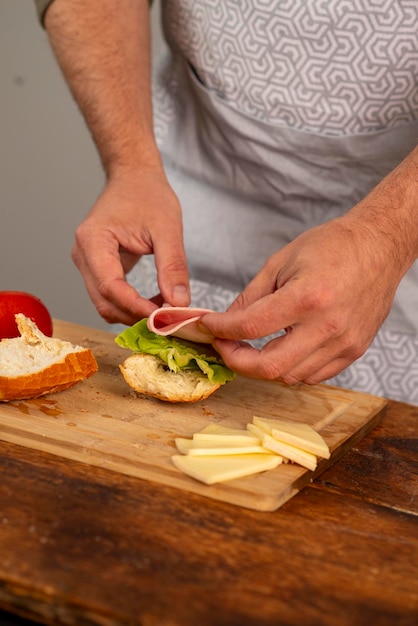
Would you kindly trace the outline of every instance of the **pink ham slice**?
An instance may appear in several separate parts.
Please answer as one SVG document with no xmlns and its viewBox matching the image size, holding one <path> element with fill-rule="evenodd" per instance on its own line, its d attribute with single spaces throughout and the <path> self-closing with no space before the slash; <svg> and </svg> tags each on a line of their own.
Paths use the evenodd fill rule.
<svg viewBox="0 0 418 626">
<path fill-rule="evenodd" d="M 214 337 L 211 334 L 203 332 L 198 326 L 198 322 L 204 314 L 214 312 L 210 309 L 198 308 L 164 306 L 153 311 L 149 317 L 147 322 L 147 326 L 149 330 L 159 335 L 165 336 L 169 335 L 195 342 L 202 343 L 211 343 Z"/>
</svg>

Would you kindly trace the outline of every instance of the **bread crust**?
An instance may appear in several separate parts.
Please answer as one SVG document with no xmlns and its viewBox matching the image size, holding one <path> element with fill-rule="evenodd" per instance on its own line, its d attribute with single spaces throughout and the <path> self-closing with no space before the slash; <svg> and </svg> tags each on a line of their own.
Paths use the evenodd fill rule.
<svg viewBox="0 0 418 626">
<path fill-rule="evenodd" d="M 205 374 L 197 370 L 182 370 L 176 373 L 168 370 L 164 363 L 158 356 L 142 353 L 133 353 L 119 367 L 126 382 L 136 393 L 172 403 L 187 402 L 196 402 L 206 399 L 220 387 L 221 383 L 211 383 Z"/>
<path fill-rule="evenodd" d="M 0 376 L 0 401 L 7 401 L 28 399 L 37 397 L 62 391 L 71 387 L 79 382 L 92 376 L 98 369 L 97 363 L 93 355 L 89 349 L 83 350 L 85 351 L 68 354 L 63 361 L 53 364 L 45 369 L 28 375 L 11 378 Z"/>
<path fill-rule="evenodd" d="M 96 360 L 90 349 L 74 345 L 56 338 L 46 337 L 33 322 L 21 314 L 17 314 L 16 318 L 21 336 L 0 341 L 0 359 L 1 363 L 0 386 L 0 402 L 34 398 L 64 390 L 93 375 L 99 369 Z"/>
</svg>

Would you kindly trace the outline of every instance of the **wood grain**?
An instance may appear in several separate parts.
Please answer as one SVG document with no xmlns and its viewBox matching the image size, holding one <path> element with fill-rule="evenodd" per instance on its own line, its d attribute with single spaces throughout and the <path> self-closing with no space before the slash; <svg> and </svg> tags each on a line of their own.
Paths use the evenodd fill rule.
<svg viewBox="0 0 418 626">
<path fill-rule="evenodd" d="M 265 626 L 394 626 L 415 626 L 418 622 L 417 456 L 416 452 L 418 409 L 391 402 L 381 424 L 297 496 L 273 514 L 240 508 L 201 496 L 11 444 L 0 442 L 0 607 L 53 626 Z"/>
<path fill-rule="evenodd" d="M 113 334 L 56 320 L 54 326 L 56 336 L 91 348 L 99 364 L 99 372 L 92 378 L 67 391 L 38 399 L 0 404 L 0 438 L 5 441 L 173 487 L 256 510 L 273 511 L 280 507 L 348 450 L 381 421 L 387 403 L 384 399 L 324 385 L 287 387 L 278 383 L 247 379 L 239 377 L 205 401 L 200 403 L 175 405 L 135 396 L 127 386 L 117 367 L 129 353 L 116 345 Z M 171 462 L 175 437 L 188 437 L 210 423 L 243 428 L 255 414 L 266 417 L 277 417 L 309 423 L 320 429 L 332 452 L 331 459 L 321 460 L 315 474 L 294 464 L 287 464 L 265 473 L 212 486 L 204 485 L 178 471 Z"/>
</svg>

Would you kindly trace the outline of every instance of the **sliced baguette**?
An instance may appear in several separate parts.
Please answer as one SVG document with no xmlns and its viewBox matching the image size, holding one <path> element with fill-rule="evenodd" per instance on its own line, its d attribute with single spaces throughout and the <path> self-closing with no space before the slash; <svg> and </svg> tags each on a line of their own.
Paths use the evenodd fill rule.
<svg viewBox="0 0 418 626">
<path fill-rule="evenodd" d="M 137 393 L 170 402 L 194 402 L 205 399 L 213 393 L 220 387 L 220 383 L 211 383 L 206 375 L 198 370 L 182 370 L 177 373 L 170 371 L 162 360 L 157 356 L 144 353 L 133 353 L 119 366 L 122 374 L 128 385 Z"/>
<path fill-rule="evenodd" d="M 0 340 L 0 401 L 8 401 L 34 398 L 64 390 L 93 375 L 99 368 L 91 350 L 59 339 L 46 336 L 41 332 L 32 320 L 19 313 L 15 317 L 21 337 Z"/>
</svg>

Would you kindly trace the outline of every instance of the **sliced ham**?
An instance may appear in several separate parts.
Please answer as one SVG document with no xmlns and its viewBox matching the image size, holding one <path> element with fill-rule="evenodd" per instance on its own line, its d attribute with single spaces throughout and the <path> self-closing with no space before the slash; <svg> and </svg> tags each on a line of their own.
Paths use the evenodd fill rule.
<svg viewBox="0 0 418 626">
<path fill-rule="evenodd" d="M 153 311 L 149 317 L 147 322 L 147 326 L 150 331 L 163 336 L 171 335 L 180 338 L 199 343 L 211 343 L 214 338 L 211 334 L 203 332 L 199 327 L 198 323 L 202 316 L 213 311 L 209 309 L 200 308 L 164 306 Z"/>
</svg>

